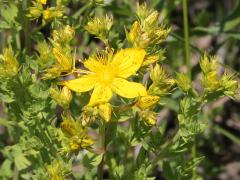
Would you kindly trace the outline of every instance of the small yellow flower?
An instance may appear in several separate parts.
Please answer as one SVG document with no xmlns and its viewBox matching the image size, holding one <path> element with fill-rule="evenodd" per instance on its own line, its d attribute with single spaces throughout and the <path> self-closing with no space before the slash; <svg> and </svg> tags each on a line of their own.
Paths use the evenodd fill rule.
<svg viewBox="0 0 240 180">
<path fill-rule="evenodd" d="M 89 74 L 83 76 L 77 79 L 62 82 L 59 84 L 67 86 L 70 89 L 77 92 L 85 92 L 94 89 L 90 99 L 89 105 L 92 106 L 99 104 L 108 102 L 112 98 L 113 92 L 123 97 L 128 98 L 134 98 L 147 95 L 146 89 L 142 84 L 128 81 L 125 79 L 133 75 L 134 75 L 141 66 L 145 55 L 146 54 L 144 50 L 140 49 L 128 48 L 130 49 L 125 49 L 118 52 L 112 57 L 108 58 L 106 56 L 102 56 L 97 58 L 90 58 L 84 62 L 85 67 L 89 69 Z"/>
</svg>

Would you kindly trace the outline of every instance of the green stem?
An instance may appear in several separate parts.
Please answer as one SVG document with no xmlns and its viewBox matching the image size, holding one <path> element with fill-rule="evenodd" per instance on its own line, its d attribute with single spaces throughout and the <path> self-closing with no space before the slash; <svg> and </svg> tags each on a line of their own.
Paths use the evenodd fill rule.
<svg viewBox="0 0 240 180">
<path fill-rule="evenodd" d="M 187 68 L 187 72 L 189 76 L 190 80 L 191 78 L 191 70 L 190 55 L 190 51 L 189 34 L 188 17 L 188 12 L 187 1 L 189 0 L 183 0 L 183 11 L 184 29 L 185 49 L 185 55 Z"/>
<path fill-rule="evenodd" d="M 97 173 L 97 179 L 99 180 L 103 180 L 103 176 L 104 160 L 104 156 L 106 149 L 106 127 L 104 123 L 103 123 L 99 130 L 101 135 L 102 145 L 104 151 L 103 154 L 102 159 L 99 165 L 98 164 Z"/>
<path fill-rule="evenodd" d="M 194 138 L 194 140 L 192 148 L 192 153 L 191 151 L 192 155 L 192 157 L 194 160 L 197 156 L 196 140 L 196 138 Z M 195 166 L 192 170 L 192 178 L 194 179 L 195 178 L 197 174 L 196 173 L 196 168 Z"/>
<path fill-rule="evenodd" d="M 184 36 L 185 42 L 184 40 L 185 50 L 185 56 L 186 60 L 187 72 L 189 78 L 191 81 L 191 69 L 190 54 L 190 50 L 189 33 L 188 15 L 188 0 L 183 0 L 183 12 L 184 30 Z M 197 155 L 196 143 L 196 139 L 194 138 L 193 146 L 192 147 L 191 152 L 193 160 Z M 192 178 L 194 179 L 196 176 L 196 168 L 193 168 L 192 173 Z"/>
<path fill-rule="evenodd" d="M 27 18 L 25 14 L 23 16 L 24 32 L 24 44 L 26 49 L 26 53 L 28 53 L 30 51 L 31 45 L 31 41 L 30 37 L 31 39 L 30 24 L 29 19 Z M 24 0 L 22 4 L 23 13 L 24 12 L 25 12 L 29 6 L 29 2 L 30 4 L 29 0 Z"/>
<path fill-rule="evenodd" d="M 222 134 L 231 140 L 235 143 L 239 145 L 240 145 L 240 138 L 236 136 L 228 131 L 219 126 L 214 126 L 213 129 L 215 129 L 217 132 Z"/>
</svg>

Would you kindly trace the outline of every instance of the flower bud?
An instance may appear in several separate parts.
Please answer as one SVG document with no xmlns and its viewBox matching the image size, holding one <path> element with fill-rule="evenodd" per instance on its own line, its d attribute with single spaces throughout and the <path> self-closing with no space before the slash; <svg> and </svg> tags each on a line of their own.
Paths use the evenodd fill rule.
<svg viewBox="0 0 240 180">
<path fill-rule="evenodd" d="M 148 8 L 146 3 L 142 3 L 142 4 L 137 3 L 137 12 L 136 12 L 140 20 L 144 20 L 150 13 L 150 10 Z"/>
<path fill-rule="evenodd" d="M 60 30 L 54 30 L 52 34 L 54 42 L 61 43 L 66 43 L 70 42 L 73 38 L 75 33 L 75 31 L 71 26 L 67 25 L 67 26 L 60 28 Z"/>
<path fill-rule="evenodd" d="M 157 119 L 157 113 L 153 112 L 154 111 L 150 111 L 146 110 L 148 111 L 140 111 L 139 114 L 142 119 L 149 125 L 152 126 L 156 125 Z"/>
<path fill-rule="evenodd" d="M 71 116 L 67 114 L 68 115 L 63 115 L 62 118 L 63 120 L 61 124 L 60 125 L 62 131 L 66 137 L 70 137 L 69 138 L 74 136 L 78 134 L 76 133 L 79 133 L 80 125 L 78 125 L 78 123 L 74 121 L 72 117 Z"/>
<path fill-rule="evenodd" d="M 228 74 L 225 72 L 221 79 L 221 85 L 223 88 L 224 94 L 230 97 L 234 97 L 236 94 L 237 90 L 239 87 L 239 85 L 237 81 L 235 80 L 234 79 L 234 75 L 232 74 Z"/>
<path fill-rule="evenodd" d="M 86 105 L 83 109 L 83 111 L 80 118 L 81 120 L 81 122 L 83 126 L 86 126 L 90 123 L 95 121 L 98 116 L 98 112 L 99 114 L 97 107 L 87 106 Z"/>
<path fill-rule="evenodd" d="M 163 81 L 161 80 L 166 78 L 166 74 L 163 68 L 158 64 L 157 64 L 153 67 L 151 67 L 150 73 L 150 77 L 153 82 L 157 83 L 159 81 Z"/>
<path fill-rule="evenodd" d="M 219 82 L 217 71 L 211 71 L 213 72 L 209 72 L 203 76 L 202 80 L 202 84 L 204 88 L 205 91 L 208 92 L 213 92 L 219 90 L 220 87 L 221 89 L 220 80 Z"/>
<path fill-rule="evenodd" d="M 155 96 L 150 95 L 146 96 L 140 97 L 136 103 L 136 106 L 143 110 L 146 109 L 150 108 L 159 102 L 160 98 L 159 96 Z"/>
<path fill-rule="evenodd" d="M 41 42 L 40 41 L 37 45 L 37 48 L 36 48 L 39 54 L 38 64 L 39 64 L 41 68 L 45 68 L 48 67 L 51 62 L 50 60 L 53 58 L 52 55 L 52 49 L 48 43 L 44 41 Z"/>
<path fill-rule="evenodd" d="M 177 73 L 177 77 L 176 82 L 179 87 L 185 92 L 189 91 L 192 87 L 191 82 L 191 81 L 187 75 L 182 73 Z"/>
<path fill-rule="evenodd" d="M 96 36 L 104 42 L 106 42 L 108 38 L 108 35 L 113 23 L 113 17 L 111 16 L 106 15 L 105 17 L 101 17 L 99 18 L 95 17 L 89 21 L 88 22 L 86 26 L 84 27 L 89 33 L 94 35 Z"/>
<path fill-rule="evenodd" d="M 37 5 L 39 6 L 34 6 L 29 8 L 29 12 L 28 17 L 30 17 L 34 19 L 40 17 L 42 13 L 43 9 L 41 5 Z"/>
<path fill-rule="evenodd" d="M 150 28 L 157 25 L 158 21 L 157 23 L 159 15 L 157 11 L 156 10 L 154 11 L 149 15 L 147 16 L 143 23 L 144 23 L 144 27 L 146 28 Z"/>
<path fill-rule="evenodd" d="M 14 76 L 18 73 L 19 68 L 19 64 L 16 58 L 16 54 L 15 56 L 14 53 L 12 49 L 13 48 L 5 48 L 2 55 L 0 55 L 0 77 L 10 78 Z"/>
<path fill-rule="evenodd" d="M 141 32 L 140 26 L 138 21 L 135 21 L 132 26 L 129 33 L 127 33 L 127 38 L 129 42 L 133 44 L 136 43 L 137 39 Z"/>
<path fill-rule="evenodd" d="M 66 171 L 63 164 L 60 160 L 55 160 L 51 165 L 47 166 L 47 171 L 49 175 L 51 180 L 61 180 L 65 179 Z"/>
<path fill-rule="evenodd" d="M 44 22 L 50 21 L 54 18 L 59 18 L 63 16 L 63 11 L 61 7 L 52 7 L 45 9 L 43 12 L 43 18 Z"/>
<path fill-rule="evenodd" d="M 68 146 L 66 150 L 71 153 L 74 153 L 76 155 L 78 154 L 80 150 L 87 149 L 91 149 L 91 148 L 94 143 L 94 142 L 86 133 L 86 132 L 83 133 L 78 136 L 75 136 L 69 139 Z"/>
<path fill-rule="evenodd" d="M 217 62 L 216 57 L 209 57 L 206 52 L 202 58 L 201 56 L 200 65 L 200 66 L 204 74 L 206 74 L 212 71 L 217 71 L 218 67 L 218 63 Z"/>
<path fill-rule="evenodd" d="M 111 119 L 111 115 L 112 111 L 111 106 L 109 103 L 103 103 L 105 104 L 100 104 L 98 107 L 99 114 L 102 119 L 106 122 L 109 122 Z"/>
<path fill-rule="evenodd" d="M 52 98 L 56 103 L 57 101 L 57 104 L 61 106 L 65 109 L 67 109 L 68 108 L 70 103 L 72 99 L 72 95 L 70 90 L 66 87 L 65 86 L 61 89 L 63 90 L 55 89 L 56 88 L 51 88 L 50 87 L 49 92 Z"/>
<path fill-rule="evenodd" d="M 164 54 L 165 51 L 164 50 L 160 50 L 154 53 L 155 54 L 146 55 L 143 62 L 142 66 L 147 66 L 152 64 L 158 61 L 161 61 L 165 59 Z"/>
</svg>

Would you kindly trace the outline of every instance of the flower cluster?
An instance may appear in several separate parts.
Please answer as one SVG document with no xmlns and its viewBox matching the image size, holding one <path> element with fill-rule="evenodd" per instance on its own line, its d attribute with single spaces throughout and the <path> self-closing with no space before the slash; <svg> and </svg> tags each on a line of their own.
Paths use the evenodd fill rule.
<svg viewBox="0 0 240 180">
<path fill-rule="evenodd" d="M 106 15 L 105 17 L 95 17 L 89 20 L 85 27 L 84 27 L 89 33 L 94 35 L 105 43 L 107 44 L 108 42 L 108 35 L 113 23 L 113 17 L 111 16 Z"/>
<path fill-rule="evenodd" d="M 234 78 L 234 74 L 232 73 L 228 73 L 225 71 L 223 75 L 220 75 L 219 71 L 219 64 L 217 58 L 213 56 L 210 56 L 205 53 L 201 58 L 200 61 L 200 67 L 202 71 L 201 83 L 202 85 L 203 91 L 202 95 L 204 100 L 205 99 L 215 99 L 224 95 L 228 96 L 233 98 L 238 88 L 238 83 Z M 182 73 L 178 73 L 177 76 L 176 82 L 179 87 L 186 93 L 190 92 L 194 92 L 196 95 L 195 91 L 192 86 L 191 81 L 187 75 Z"/>
<path fill-rule="evenodd" d="M 238 88 L 238 83 L 235 79 L 234 81 L 234 75 L 231 73 L 223 72 L 225 73 L 221 76 L 220 77 L 218 73 L 219 65 L 216 57 L 212 57 L 207 55 L 208 54 L 203 54 L 205 55 L 201 58 L 200 65 L 200 66 L 202 70 L 202 85 L 204 89 L 206 96 L 210 95 L 214 93 L 215 94 L 224 95 L 232 97 L 235 95 L 236 91 Z"/>
<path fill-rule="evenodd" d="M 159 46 L 167 37 L 170 32 L 171 28 L 167 28 L 163 25 L 159 24 L 159 13 L 155 10 L 148 9 L 147 5 L 145 4 L 137 5 L 137 6 L 137 15 L 139 19 L 139 20 L 134 22 L 129 32 L 126 32 L 128 41 L 132 44 L 133 47 L 138 48 L 142 48 L 146 50 L 147 54 L 147 55 L 144 60 L 143 65 L 148 65 L 154 63 L 159 60 L 163 60 L 164 58 L 163 54 L 164 50 L 159 47 Z"/>
<path fill-rule="evenodd" d="M 75 121 L 70 114 L 64 114 L 62 117 L 63 120 L 61 124 L 61 129 L 65 136 L 65 139 L 64 139 L 62 152 L 73 153 L 77 155 L 81 149 L 88 149 L 90 150 L 94 142 L 87 133 L 87 129 L 84 127 L 80 125 L 82 124 L 78 121 Z"/>
<path fill-rule="evenodd" d="M 55 7 L 49 7 L 45 8 L 43 7 L 47 4 L 47 0 L 36 0 L 31 3 L 33 3 L 32 7 L 29 8 L 29 12 L 28 16 L 33 19 L 37 19 L 42 16 L 42 23 L 45 24 L 50 21 L 51 21 L 55 18 L 61 18 L 63 16 L 64 12 L 63 6 L 60 4 Z"/>
</svg>

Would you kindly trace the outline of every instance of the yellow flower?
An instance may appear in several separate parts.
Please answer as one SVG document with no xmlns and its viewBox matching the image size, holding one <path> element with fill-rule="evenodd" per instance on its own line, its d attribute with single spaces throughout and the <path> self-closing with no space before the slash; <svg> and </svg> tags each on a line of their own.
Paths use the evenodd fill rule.
<svg viewBox="0 0 240 180">
<path fill-rule="evenodd" d="M 128 81 L 125 79 L 133 75 L 134 75 L 141 66 L 146 53 L 145 50 L 141 49 L 128 48 L 120 51 L 116 53 L 113 57 L 108 54 L 105 56 L 94 58 L 90 58 L 84 62 L 84 66 L 90 70 L 89 74 L 83 76 L 77 79 L 66 81 L 59 84 L 64 85 L 70 89 L 77 92 L 86 92 L 94 89 L 90 99 L 89 105 L 92 106 L 99 104 L 108 102 L 112 98 L 113 92 L 123 97 L 128 98 L 133 98 L 147 95 L 146 89 L 142 84 Z"/>
</svg>

